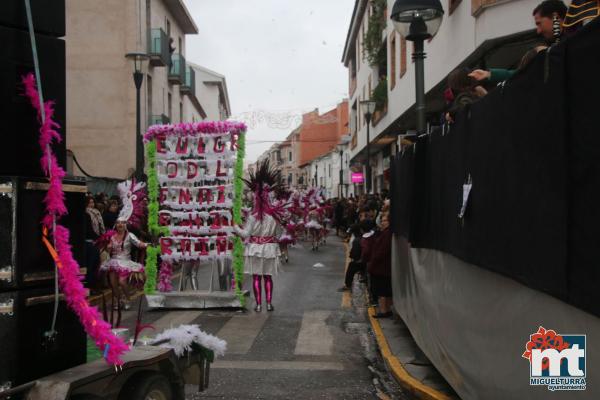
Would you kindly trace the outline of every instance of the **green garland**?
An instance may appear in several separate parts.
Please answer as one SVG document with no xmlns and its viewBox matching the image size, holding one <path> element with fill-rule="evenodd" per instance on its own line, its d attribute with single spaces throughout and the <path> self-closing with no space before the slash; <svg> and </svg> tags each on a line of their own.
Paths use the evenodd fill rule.
<svg viewBox="0 0 600 400">
<path fill-rule="evenodd" d="M 145 294 L 153 294 L 156 292 L 157 280 L 157 264 L 158 256 L 160 252 L 160 248 L 157 246 L 148 246 L 146 250 L 146 264 L 145 269 L 146 279 L 144 289 Z"/>
<path fill-rule="evenodd" d="M 147 162 L 146 169 L 146 173 L 148 181 L 148 197 L 149 201 L 148 208 L 148 227 L 150 234 L 154 237 L 161 235 L 169 235 L 169 228 L 160 226 L 158 222 L 159 208 L 159 185 L 156 167 L 156 144 L 154 140 L 146 144 L 146 158 Z M 157 267 L 158 257 L 160 253 L 160 248 L 156 246 L 149 246 L 146 251 L 146 263 L 145 268 L 146 280 L 144 290 L 146 294 L 152 294 L 156 292 L 157 282 Z"/>
<path fill-rule="evenodd" d="M 159 210 L 159 183 L 156 168 L 156 152 L 157 150 L 155 141 L 152 141 L 146 144 L 146 156 L 147 164 L 146 171 L 148 182 L 148 195 L 149 199 L 148 210 L 148 226 L 150 234 L 154 236 L 165 235 L 170 235 L 168 227 L 160 226 L 158 222 Z"/>
<path fill-rule="evenodd" d="M 244 184 L 243 181 L 245 150 L 245 131 L 240 131 L 238 138 L 237 158 L 234 171 L 234 192 L 233 215 L 234 223 L 239 225 L 242 224 L 242 215 L 241 211 L 242 206 L 243 188 Z M 241 239 L 237 235 L 234 239 L 233 263 L 235 278 L 235 291 L 242 307 L 245 307 L 245 297 L 241 288 L 241 283 L 243 282 L 244 266 L 244 246 Z"/>
</svg>

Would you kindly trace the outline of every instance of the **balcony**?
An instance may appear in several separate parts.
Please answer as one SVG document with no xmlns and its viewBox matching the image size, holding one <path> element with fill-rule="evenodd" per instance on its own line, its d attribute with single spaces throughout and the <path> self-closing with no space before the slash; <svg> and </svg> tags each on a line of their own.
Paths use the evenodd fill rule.
<svg viewBox="0 0 600 400">
<path fill-rule="evenodd" d="M 181 84 L 181 88 L 180 89 L 182 93 L 188 94 L 191 96 L 195 96 L 196 92 L 195 76 L 195 72 L 193 68 L 187 66 L 186 69 L 184 82 Z"/>
<path fill-rule="evenodd" d="M 170 119 L 167 115 L 163 114 L 158 114 L 160 115 L 153 115 L 149 116 L 149 126 L 156 125 L 163 125 L 168 124 L 170 123 Z"/>
<path fill-rule="evenodd" d="M 185 58 L 180 54 L 172 54 L 172 61 L 170 71 L 169 69 L 168 79 L 171 84 L 178 84 L 180 85 L 184 83 L 186 78 L 186 65 Z"/>
<path fill-rule="evenodd" d="M 158 66 L 168 66 L 170 57 L 169 48 L 169 41 L 167 36 L 165 32 L 159 28 L 151 29 L 148 47 L 148 54 L 150 58 L 149 61 L 150 65 L 157 67 Z"/>
</svg>

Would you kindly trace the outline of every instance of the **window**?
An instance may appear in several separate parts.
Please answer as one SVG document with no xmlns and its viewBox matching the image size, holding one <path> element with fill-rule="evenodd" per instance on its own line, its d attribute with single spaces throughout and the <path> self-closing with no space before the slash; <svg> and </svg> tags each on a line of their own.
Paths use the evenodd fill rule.
<svg viewBox="0 0 600 400">
<path fill-rule="evenodd" d="M 392 32 L 390 39 L 390 47 L 391 67 L 391 71 L 389 75 L 391 77 L 390 84 L 391 89 L 393 90 L 396 84 L 396 60 L 397 56 L 396 55 L 396 33 Z"/>
<path fill-rule="evenodd" d="M 147 114 L 151 120 L 153 114 L 152 97 L 152 79 L 151 75 L 147 75 L 146 86 L 147 84 Z"/>
<path fill-rule="evenodd" d="M 289 173 L 288 176 L 288 185 L 292 185 L 293 177 L 291 173 Z"/>
<path fill-rule="evenodd" d="M 358 41 L 357 40 L 356 49 L 356 55 L 357 53 L 356 60 L 356 70 L 357 72 L 360 71 L 360 66 L 361 62 L 360 61 L 360 45 Z"/>
<path fill-rule="evenodd" d="M 292 159 L 292 153 L 293 152 L 289 151 L 288 155 L 288 159 L 291 163 Z"/>
<path fill-rule="evenodd" d="M 328 167 L 328 176 L 331 177 L 331 170 L 332 172 L 331 164 L 329 164 Z"/>
<path fill-rule="evenodd" d="M 184 122 L 183 115 L 183 103 L 180 102 L 179 107 L 179 122 Z"/>
<path fill-rule="evenodd" d="M 168 93 L 168 116 L 170 121 L 172 121 L 172 97 L 171 93 Z"/>
<path fill-rule="evenodd" d="M 400 44 L 400 78 L 401 78 L 405 75 L 407 68 L 407 58 L 406 39 L 403 37 L 401 37 Z"/>
</svg>

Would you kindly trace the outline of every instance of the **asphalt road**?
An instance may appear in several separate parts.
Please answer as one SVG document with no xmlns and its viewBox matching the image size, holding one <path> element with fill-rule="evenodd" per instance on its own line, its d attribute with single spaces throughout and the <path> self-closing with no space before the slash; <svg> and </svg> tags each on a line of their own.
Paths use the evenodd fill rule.
<svg viewBox="0 0 600 400">
<path fill-rule="evenodd" d="M 200 394 L 188 394 L 189 399 L 372 399 L 380 398 L 407 399 L 386 372 L 377 351 L 375 342 L 369 328 L 364 301 L 364 295 L 356 279 L 354 294 L 336 292 L 342 284 L 345 260 L 345 248 L 341 240 L 330 235 L 327 245 L 312 253 L 309 243 L 300 243 L 290 250 L 290 262 L 283 265 L 283 270 L 274 280 L 273 312 L 253 312 L 254 301 L 252 295 L 248 300 L 248 311 L 200 310 L 166 311 L 145 311 L 143 322 L 153 324 L 158 331 L 184 323 L 196 323 L 204 330 L 228 341 L 228 353 L 212 365 L 209 389 Z M 125 326 L 132 323 L 133 310 L 126 314 Z M 320 262 L 323 267 L 313 267 Z"/>
</svg>

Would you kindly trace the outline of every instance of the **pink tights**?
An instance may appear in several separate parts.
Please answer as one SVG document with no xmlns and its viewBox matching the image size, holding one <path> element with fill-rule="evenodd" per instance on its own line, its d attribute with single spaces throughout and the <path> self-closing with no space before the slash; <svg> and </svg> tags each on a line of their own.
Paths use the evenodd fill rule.
<svg viewBox="0 0 600 400">
<path fill-rule="evenodd" d="M 271 304 L 272 300 L 273 284 L 272 275 L 263 275 L 253 274 L 253 289 L 255 300 L 257 305 L 261 305 L 262 301 L 261 278 L 264 278 L 265 286 L 265 291 L 267 304 Z"/>
</svg>

